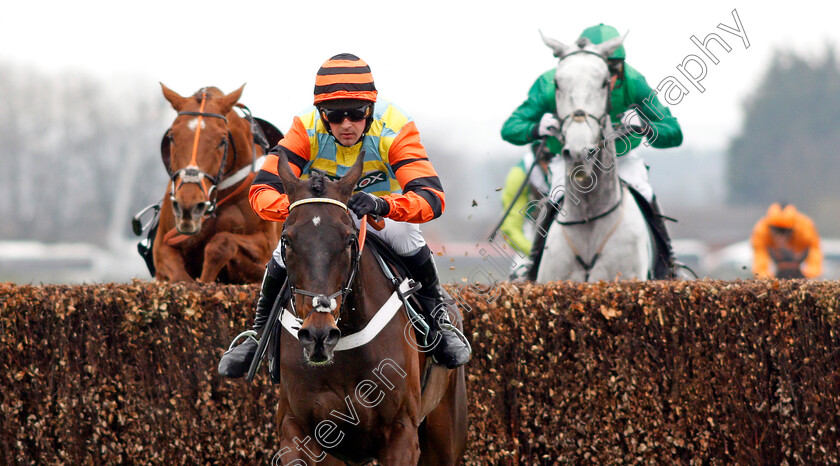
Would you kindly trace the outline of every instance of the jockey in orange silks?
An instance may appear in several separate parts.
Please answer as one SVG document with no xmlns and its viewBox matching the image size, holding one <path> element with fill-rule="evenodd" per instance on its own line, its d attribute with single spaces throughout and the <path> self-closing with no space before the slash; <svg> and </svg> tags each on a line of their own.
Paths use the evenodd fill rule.
<svg viewBox="0 0 840 466">
<path fill-rule="evenodd" d="M 793 206 L 775 203 L 769 207 L 766 215 L 758 221 L 753 230 L 751 241 L 754 252 L 753 272 L 756 277 L 763 278 L 817 278 L 822 272 L 823 255 L 820 246 L 820 239 L 813 221 Z"/>
</svg>

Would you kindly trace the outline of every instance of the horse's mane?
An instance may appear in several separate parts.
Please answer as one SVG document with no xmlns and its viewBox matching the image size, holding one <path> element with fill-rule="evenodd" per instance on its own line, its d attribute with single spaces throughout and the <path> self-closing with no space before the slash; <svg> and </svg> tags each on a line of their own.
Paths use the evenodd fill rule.
<svg viewBox="0 0 840 466">
<path fill-rule="evenodd" d="M 310 174 L 309 183 L 308 188 L 312 194 L 318 196 L 322 196 L 326 194 L 327 187 L 326 183 L 327 177 L 325 173 L 321 171 L 317 170 L 312 170 Z"/>
</svg>

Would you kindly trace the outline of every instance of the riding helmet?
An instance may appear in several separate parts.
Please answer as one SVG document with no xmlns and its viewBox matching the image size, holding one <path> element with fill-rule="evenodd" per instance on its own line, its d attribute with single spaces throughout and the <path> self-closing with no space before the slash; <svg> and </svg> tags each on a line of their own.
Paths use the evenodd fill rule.
<svg viewBox="0 0 840 466">
<path fill-rule="evenodd" d="M 358 107 L 366 102 L 375 103 L 377 99 L 377 92 L 369 65 L 357 56 L 349 53 L 341 53 L 324 62 L 318 71 L 314 91 L 314 104 L 318 107 L 333 109 L 338 109 Z M 373 112 L 366 118 L 366 124 L 363 134 L 368 132 L 373 121 Z M 331 134 L 330 124 L 324 119 L 323 123 L 327 131 Z"/>
<path fill-rule="evenodd" d="M 620 36 L 620 35 L 617 29 L 611 26 L 600 23 L 600 24 L 587 28 L 581 33 L 580 38 L 585 38 L 594 44 L 599 44 L 603 42 Z M 613 53 L 609 58 L 611 60 L 624 60 L 626 57 L 625 47 L 621 44 Z"/>
</svg>

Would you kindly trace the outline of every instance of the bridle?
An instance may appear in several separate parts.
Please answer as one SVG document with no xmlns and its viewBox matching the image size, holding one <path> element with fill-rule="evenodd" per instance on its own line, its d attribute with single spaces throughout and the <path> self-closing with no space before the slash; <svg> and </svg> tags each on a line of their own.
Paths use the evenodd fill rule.
<svg viewBox="0 0 840 466">
<path fill-rule="evenodd" d="M 200 186 L 206 198 L 204 216 L 210 216 L 214 214 L 218 204 L 217 200 L 219 188 L 218 187 L 223 178 L 229 147 L 233 145 L 234 166 L 237 157 L 235 145 L 232 144 L 232 134 L 228 130 L 228 137 L 223 141 L 224 151 L 218 173 L 214 176 L 209 174 L 198 167 L 197 160 L 198 143 L 204 117 L 217 118 L 222 119 L 227 126 L 227 118 L 222 114 L 207 112 L 203 112 L 206 101 L 206 91 L 203 91 L 199 111 L 179 111 L 178 116 L 189 115 L 198 117 L 190 162 L 186 167 L 173 172 L 169 166 L 166 167 L 171 181 L 170 200 L 174 202 L 177 191 L 186 184 L 196 184 Z M 209 188 L 206 182 L 209 181 Z"/>
<path fill-rule="evenodd" d="M 560 118 L 560 127 L 557 138 L 561 144 L 565 146 L 565 132 L 567 128 L 567 123 L 574 119 L 584 118 L 593 120 L 598 124 L 599 132 L 599 138 L 597 150 L 603 150 L 607 142 L 604 131 L 611 109 L 611 93 L 608 88 L 603 115 L 597 117 L 581 109 L 577 109 L 564 117 Z M 580 252 L 574 245 L 565 229 L 560 229 L 563 236 L 574 255 L 575 259 L 585 272 L 585 281 L 589 281 L 589 276 L 606 244 L 609 239 L 617 229 L 623 218 L 624 212 L 622 208 L 619 217 L 602 240 L 593 257 L 588 262 L 583 259 Z M 565 221 L 555 220 L 559 224 L 565 226 L 588 224 L 597 220 L 603 218 L 617 210 L 623 204 L 624 196 L 624 190 L 620 188 L 620 195 L 618 201 L 606 211 L 591 217 L 575 221 Z M 561 57 L 560 62 L 572 55 L 584 53 L 594 55 L 601 59 L 610 70 L 609 63 L 601 54 L 586 50 L 579 50 Z M 607 78 L 602 86 L 609 88 L 611 79 Z M 555 78 L 555 91 L 557 91 L 557 83 Z"/>
<path fill-rule="evenodd" d="M 599 132 L 600 140 L 596 150 L 600 150 L 604 149 L 606 142 L 604 131 L 611 109 L 611 93 L 607 91 L 606 103 L 604 113 L 601 117 L 597 117 L 581 109 L 578 109 L 560 119 L 560 129 L 558 132 L 558 139 L 562 145 L 565 145 L 565 136 L 566 122 L 571 118 L 584 117 L 595 120 L 601 129 Z M 621 190 L 621 195 L 618 201 L 606 211 L 591 217 L 575 221 L 565 221 L 556 220 L 557 223 L 567 226 L 576 225 L 587 224 L 604 217 L 615 211 L 623 203 L 623 190 Z M 586 50 L 578 50 L 561 57 L 560 62 L 572 55 L 579 54 L 588 54 L 596 56 L 604 62 L 609 70 L 609 63 L 601 54 Z M 604 84 L 605 88 L 609 86 L 609 77 Z M 556 79 L 555 81 L 555 87 L 557 87 Z"/>
<path fill-rule="evenodd" d="M 359 236 L 354 234 L 351 246 L 351 260 L 349 277 L 343 286 L 337 291 L 331 294 L 317 293 L 298 288 L 292 283 L 291 274 L 287 274 L 289 287 L 292 297 L 289 301 L 291 310 L 296 319 L 301 322 L 310 316 L 312 312 L 332 313 L 337 307 L 336 297 L 342 296 L 342 303 L 352 291 L 351 287 L 357 274 L 360 262 L 362 250 L 359 243 Z M 293 208 L 307 204 L 331 204 L 340 207 L 349 213 L 347 205 L 339 201 L 328 198 L 306 198 L 292 203 L 288 209 L 290 213 Z M 307 316 L 301 319 L 295 307 L 295 300 L 293 299 L 295 294 L 311 297 L 313 307 Z M 285 242 L 281 241 L 281 255 L 284 264 L 287 264 Z M 336 317 L 336 322 L 340 321 L 340 317 Z M 365 221 L 360 228 L 365 228 Z"/>
<path fill-rule="evenodd" d="M 591 119 L 595 121 L 600 129 L 599 134 L 600 138 L 599 143 L 599 147 L 603 147 L 605 139 L 604 131 L 611 109 L 611 93 L 607 91 L 606 98 L 606 103 L 604 113 L 599 117 L 591 114 L 582 109 L 577 109 L 567 115 L 559 117 L 560 127 L 556 136 L 561 145 L 565 145 L 565 132 L 567 128 L 567 122 L 569 123 L 573 120 L 583 117 L 587 121 Z M 604 62 L 609 70 L 609 63 L 601 54 L 587 50 L 577 50 L 561 57 L 558 63 L 573 55 L 580 54 L 588 54 L 596 56 Z M 604 83 L 604 87 L 609 87 L 610 83 L 608 78 Z M 556 78 L 555 80 L 555 93 L 558 89 Z"/>
</svg>

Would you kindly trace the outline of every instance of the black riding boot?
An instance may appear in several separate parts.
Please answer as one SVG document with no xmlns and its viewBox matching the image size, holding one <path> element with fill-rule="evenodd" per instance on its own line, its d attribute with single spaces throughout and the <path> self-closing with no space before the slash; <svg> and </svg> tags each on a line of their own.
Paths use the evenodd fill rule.
<svg viewBox="0 0 840 466">
<path fill-rule="evenodd" d="M 450 369 L 466 364 L 470 360 L 471 349 L 462 333 L 450 321 L 449 310 L 450 306 L 454 306 L 454 302 L 446 297 L 441 287 L 437 271 L 429 248 L 425 245 L 421 251 L 411 256 L 403 257 L 405 263 L 410 268 L 413 275 L 421 285 L 421 289 L 415 295 L 421 304 L 421 312 L 429 325 L 431 333 L 429 341 L 439 340 L 431 351 L 436 361 Z"/>
<path fill-rule="evenodd" d="M 273 305 L 282 288 L 286 274 L 285 270 L 272 260 L 269 264 L 264 275 L 256 308 L 256 313 L 252 330 L 241 333 L 231 342 L 231 348 L 226 351 L 219 362 L 218 371 L 220 375 L 230 378 L 238 378 L 244 376 L 249 369 L 258 345 L 257 335 L 267 322 Z M 247 337 L 244 342 L 235 347 L 232 346 L 241 337 Z"/>
<path fill-rule="evenodd" d="M 674 278 L 676 275 L 676 267 L 678 263 L 672 247 L 670 235 L 665 224 L 665 216 L 662 214 L 655 195 L 650 203 L 653 215 L 649 220 L 650 224 L 654 231 L 654 236 L 658 239 L 659 255 L 656 261 L 654 271 L 654 275 L 656 279 L 661 279 Z"/>
<path fill-rule="evenodd" d="M 529 257 L 530 267 L 525 274 L 526 281 L 536 281 L 538 271 L 541 261 L 548 231 L 550 227 L 556 218 L 560 208 L 546 198 L 546 202 L 544 210 L 546 211 L 535 232 L 534 239 Z M 560 202 L 562 205 L 562 198 Z"/>
</svg>

